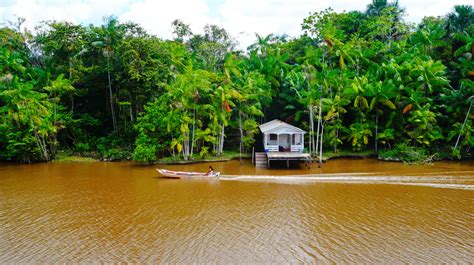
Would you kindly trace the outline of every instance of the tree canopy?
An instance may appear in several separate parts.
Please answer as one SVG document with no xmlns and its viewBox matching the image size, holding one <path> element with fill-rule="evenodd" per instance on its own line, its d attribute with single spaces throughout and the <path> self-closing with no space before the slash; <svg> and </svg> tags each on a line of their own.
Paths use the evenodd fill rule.
<svg viewBox="0 0 474 265">
<path fill-rule="evenodd" d="M 185 22 L 177 19 L 171 24 L 174 40 L 163 40 L 146 32 L 139 24 L 119 22 L 115 17 L 107 17 L 100 26 L 53 21 L 43 22 L 33 33 L 21 30 L 22 19 L 15 26 L 0 28 L 0 159 L 29 162 L 52 160 L 60 149 L 107 159 L 134 159 L 140 161 L 151 161 L 168 156 L 186 160 L 213 155 L 221 156 L 225 150 L 251 151 L 260 123 L 276 118 L 289 122 L 309 131 L 307 151 L 318 157 L 322 149 L 337 152 L 341 149 L 372 150 L 382 156 L 402 156 L 405 149 L 413 148 L 423 154 L 454 158 L 472 156 L 473 139 L 474 49 L 474 11 L 471 5 L 459 5 L 443 17 L 426 17 L 417 25 L 404 22 L 405 11 L 396 2 L 374 0 L 365 11 L 335 12 L 330 9 L 309 14 L 302 22 L 302 36 L 295 38 L 273 35 L 264 36 L 256 35 L 256 42 L 245 51 L 237 50 L 237 43 L 226 30 L 216 25 L 206 25 L 203 34 L 195 34 Z"/>
</svg>

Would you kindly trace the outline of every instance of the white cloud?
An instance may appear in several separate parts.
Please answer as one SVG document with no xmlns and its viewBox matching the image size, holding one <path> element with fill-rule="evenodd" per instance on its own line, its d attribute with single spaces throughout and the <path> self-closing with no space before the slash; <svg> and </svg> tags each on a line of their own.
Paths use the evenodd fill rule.
<svg viewBox="0 0 474 265">
<path fill-rule="evenodd" d="M 140 24 L 150 32 L 164 38 L 171 38 L 171 24 L 173 20 L 180 19 L 184 22 L 190 25 L 194 33 L 200 33 L 206 24 L 213 23 L 218 23 L 218 21 L 214 21 L 210 17 L 210 10 L 208 5 L 205 0 L 175 0 L 171 1 L 163 0 L 144 0 L 144 1 L 131 4 L 129 10 L 121 15 L 119 17 L 121 21 L 133 21 Z"/>
<path fill-rule="evenodd" d="M 107 15 L 117 14 L 119 12 L 123 12 L 123 9 L 129 4 L 129 0 L 103 0 L 99 1 L 95 0 L 87 0 L 75 1 L 71 0 L 67 1 L 53 0 L 10 0 L 7 2 L 2 4 L 0 10 L 0 17 L 2 22 L 15 20 L 15 16 L 26 18 L 25 26 L 30 29 L 32 29 L 42 21 L 48 20 L 67 21 L 78 23 L 96 23 L 101 22 L 103 17 Z"/>
<path fill-rule="evenodd" d="M 297 36 L 301 34 L 301 24 L 303 20 L 311 12 L 320 11 L 331 6 L 336 12 L 356 10 L 364 10 L 372 0 L 230 0 L 71 0 L 0 0 L 0 21 L 13 20 L 13 14 L 27 19 L 27 26 L 31 29 L 41 21 L 46 20 L 65 20 L 77 23 L 101 23 L 104 16 L 109 15 L 117 15 L 121 21 L 133 21 L 140 24 L 151 33 L 155 34 L 162 38 L 171 38 L 171 22 L 175 19 L 180 19 L 191 25 L 193 32 L 201 33 L 205 24 L 216 24 L 228 30 L 240 43 L 240 47 L 244 48 L 255 41 L 255 33 L 266 36 L 271 33 L 282 34 Z M 425 16 L 442 16 L 451 11 L 455 4 L 474 4 L 474 0 L 399 0 L 399 4 L 405 8 L 408 16 L 406 20 L 413 22 L 419 22 Z"/>
<path fill-rule="evenodd" d="M 466 0 L 462 1 L 458 0 L 449 0 L 444 1 L 440 0 L 435 1 L 423 0 L 418 1 L 414 0 L 399 0 L 399 6 L 404 7 L 407 15 L 406 20 L 411 22 L 415 22 L 417 23 L 421 21 L 423 17 L 428 16 L 443 16 L 452 11 L 455 5 L 474 5 L 474 0 Z"/>
<path fill-rule="evenodd" d="M 327 0 L 323 1 L 293 0 L 294 1 L 282 0 L 225 0 L 221 6 L 219 12 L 221 15 L 221 25 L 232 33 L 241 43 L 240 47 L 246 47 L 255 41 L 255 33 L 265 36 L 272 33 L 275 33 L 280 35 L 285 34 L 292 36 L 297 36 L 301 34 L 301 24 L 304 18 L 308 16 L 310 12 L 321 11 L 331 6 L 335 11 L 354 10 L 363 10 L 366 6 L 368 1 L 344 1 L 331 1 Z"/>
<path fill-rule="evenodd" d="M 310 12 L 314 12 L 321 11 L 329 7 L 337 12 L 357 10 L 364 11 L 371 0 L 356 1 L 342 0 L 321 0 L 317 1 L 311 0 L 225 0 L 221 6 L 219 12 L 221 16 L 221 25 L 228 30 L 240 40 L 242 49 L 255 41 L 255 32 L 265 36 L 271 33 L 282 34 L 287 34 L 294 37 L 298 36 L 302 33 L 301 28 L 301 24 L 304 18 L 308 16 Z M 408 16 L 404 18 L 410 22 L 420 22 L 423 17 L 428 16 L 442 16 L 452 11 L 453 5 L 468 4 L 474 4 L 474 0 L 466 0 L 462 1 L 456 0 L 399 0 L 399 5 L 405 9 Z"/>
</svg>

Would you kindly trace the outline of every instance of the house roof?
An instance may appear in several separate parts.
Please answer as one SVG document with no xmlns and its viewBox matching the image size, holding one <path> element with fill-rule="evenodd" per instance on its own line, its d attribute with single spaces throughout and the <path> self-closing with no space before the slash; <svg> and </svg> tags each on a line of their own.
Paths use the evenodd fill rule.
<svg viewBox="0 0 474 265">
<path fill-rule="evenodd" d="M 266 134 L 271 133 L 305 133 L 307 132 L 299 128 L 289 124 L 281 121 L 277 119 L 268 122 L 260 125 L 259 127 L 262 132 L 262 133 Z"/>
</svg>

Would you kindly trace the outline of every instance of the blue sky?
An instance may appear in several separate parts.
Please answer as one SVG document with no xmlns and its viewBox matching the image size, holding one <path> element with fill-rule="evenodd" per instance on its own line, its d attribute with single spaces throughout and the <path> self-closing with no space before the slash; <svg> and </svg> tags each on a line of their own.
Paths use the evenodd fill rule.
<svg viewBox="0 0 474 265">
<path fill-rule="evenodd" d="M 262 35 L 273 33 L 294 36 L 301 34 L 301 22 L 311 12 L 320 11 L 330 6 L 336 11 L 364 10 L 371 1 L 367 0 L 242 0 L 0 0 L 0 21 L 14 20 L 16 15 L 27 19 L 26 26 L 31 30 L 43 20 L 64 20 L 76 23 L 91 24 L 101 24 L 103 16 L 115 15 L 122 21 L 133 21 L 139 23 L 149 32 L 163 38 L 171 38 L 171 22 L 178 18 L 191 25 L 193 32 L 200 33 L 206 24 L 216 24 L 228 30 L 239 43 L 241 48 L 245 48 L 255 40 L 255 33 Z M 453 6 L 457 4 L 465 4 L 474 5 L 474 0 L 399 0 L 399 4 L 406 9 L 407 15 L 406 20 L 412 22 L 418 22 L 425 16 L 431 15 L 436 16 L 444 15 L 452 10 Z"/>
</svg>

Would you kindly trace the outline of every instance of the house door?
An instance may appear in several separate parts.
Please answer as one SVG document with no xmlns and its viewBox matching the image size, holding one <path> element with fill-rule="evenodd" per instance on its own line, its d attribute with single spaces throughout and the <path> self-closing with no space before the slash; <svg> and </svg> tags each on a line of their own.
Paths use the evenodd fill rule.
<svg viewBox="0 0 474 265">
<path fill-rule="evenodd" d="M 282 134 L 280 135 L 279 136 L 279 146 L 281 146 L 285 148 L 289 148 L 291 146 L 290 139 L 291 141 L 290 135 L 286 134 Z"/>
</svg>

